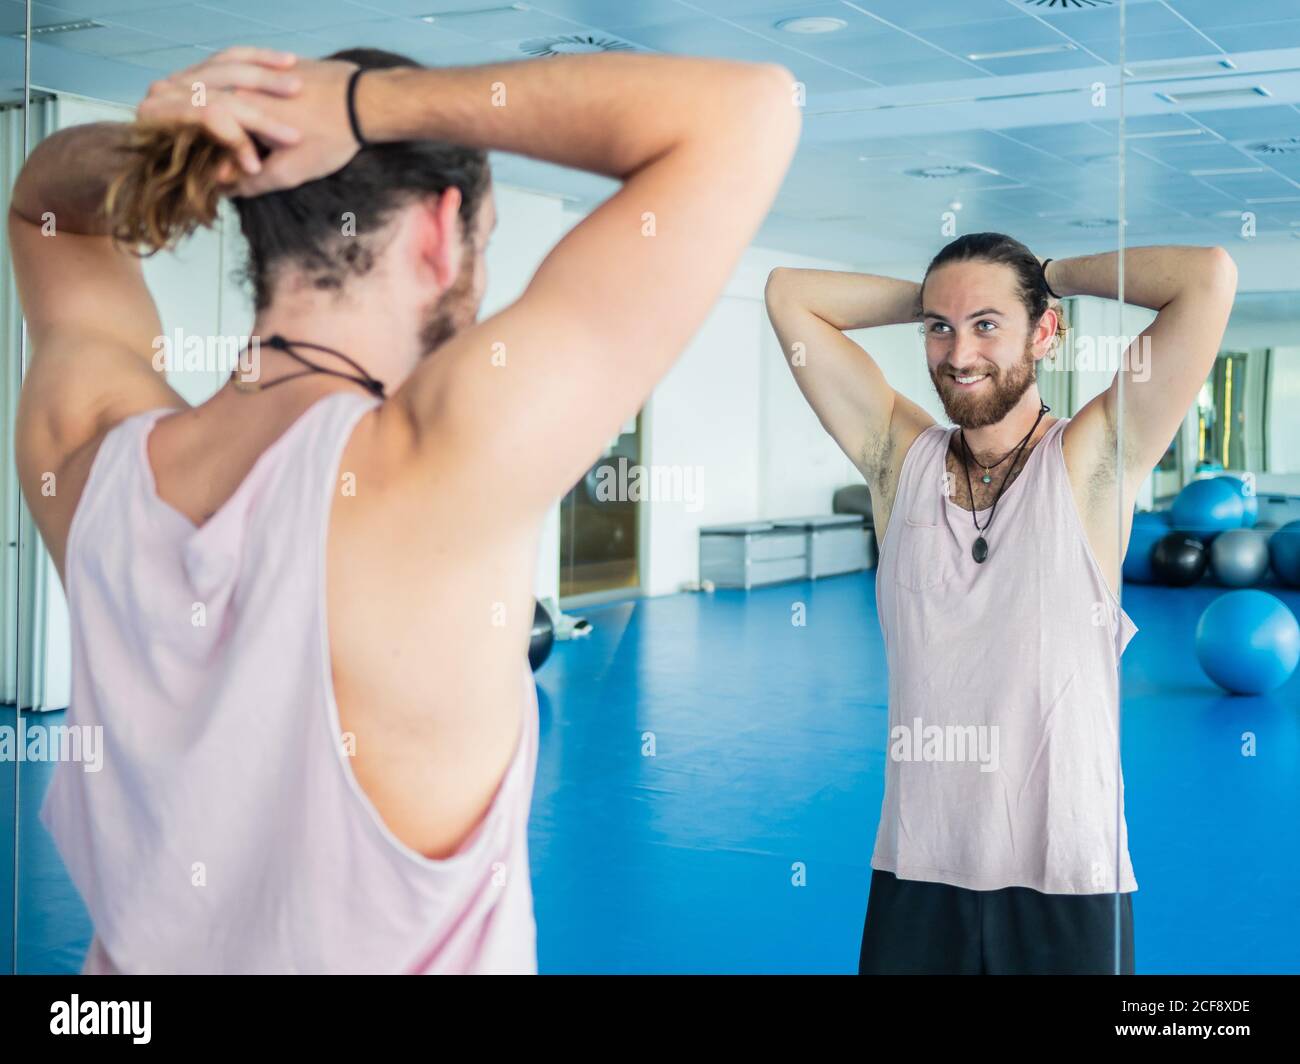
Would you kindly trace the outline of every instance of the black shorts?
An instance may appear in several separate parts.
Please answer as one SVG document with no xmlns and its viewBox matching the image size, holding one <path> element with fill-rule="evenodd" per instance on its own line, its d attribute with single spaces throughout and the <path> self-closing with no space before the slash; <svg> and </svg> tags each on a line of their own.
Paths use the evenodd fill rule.
<svg viewBox="0 0 1300 1064">
<path fill-rule="evenodd" d="M 940 883 L 899 879 L 891 872 L 873 869 L 860 955 L 859 974 L 1135 974 L 1131 893 L 1113 894 L 1077 895 L 1047 894 L 1023 886 L 981 891 Z M 1115 930 L 1119 921 L 1118 952 Z"/>
</svg>

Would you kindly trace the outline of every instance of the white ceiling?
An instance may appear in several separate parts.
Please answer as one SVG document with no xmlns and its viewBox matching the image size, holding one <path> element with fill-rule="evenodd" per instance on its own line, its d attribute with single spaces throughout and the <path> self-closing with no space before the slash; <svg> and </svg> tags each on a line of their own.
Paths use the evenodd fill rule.
<svg viewBox="0 0 1300 1064">
<path fill-rule="evenodd" d="M 1120 5 L 1096 0 L 932 0 L 544 0 L 517 5 L 487 0 L 44 0 L 31 6 L 36 27 L 92 18 L 102 27 L 33 38 L 33 84 L 109 99 L 134 102 L 154 77 L 233 43 L 254 43 L 316 55 L 359 44 L 390 48 L 433 66 L 519 58 L 525 42 L 555 35 L 614 37 L 644 51 L 781 61 L 808 87 L 802 146 L 759 243 L 858 264 L 923 261 L 943 244 L 942 213 L 959 201 L 959 231 L 1003 230 L 1050 256 L 1114 248 L 1120 211 Z M 1127 243 L 1239 243 L 1243 211 L 1254 212 L 1257 242 L 1300 248 L 1300 2 L 1300 0 L 1126 0 L 1124 168 Z M 494 161 L 498 180 L 564 195 L 582 207 L 608 194 L 610 182 L 528 160 L 503 156 Z M 0 0 L 0 85 L 20 79 L 22 3 Z M 845 20 L 843 31 L 819 36 L 796 35 L 774 28 L 779 18 L 821 14 Z M 1267 95 L 1179 105 L 1162 92 L 1255 87 Z M 1176 81 L 1150 64 L 1195 59 L 1230 60 L 1232 67 Z M 972 60 L 975 54 L 1065 44 L 1071 50 L 1016 58 Z M 957 176 L 923 179 L 906 172 L 940 164 L 970 168 Z M 1290 151 L 1259 152 L 1265 141 Z"/>
</svg>

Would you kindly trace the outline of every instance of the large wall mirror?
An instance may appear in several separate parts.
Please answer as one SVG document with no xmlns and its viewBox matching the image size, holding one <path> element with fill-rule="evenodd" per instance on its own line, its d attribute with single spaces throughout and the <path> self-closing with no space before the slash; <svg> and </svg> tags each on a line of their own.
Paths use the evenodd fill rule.
<svg viewBox="0 0 1300 1064">
<path fill-rule="evenodd" d="M 955 261 L 929 278 L 924 319 L 873 309 L 844 329 L 894 389 L 951 442 L 964 421 L 989 464 L 988 479 L 925 478 L 917 506 L 936 501 L 961 548 L 944 571 L 968 580 L 975 529 L 984 528 L 992 559 L 1002 544 L 1032 542 L 1034 491 L 1068 489 L 1047 425 L 1076 415 L 1109 386 L 1117 369 L 1106 343 L 1140 327 L 1102 282 L 1051 298 L 1061 338 L 1033 338 L 1021 280 L 1036 292 L 1043 259 L 1068 279 L 1084 257 L 1114 255 L 1122 237 L 1121 3 L 704 0 L 633 5 L 565 0 L 511 6 L 472 0 L 429 12 L 404 0 L 291 4 L 63 0 L 33 7 L 30 141 L 85 122 L 126 121 L 151 80 L 241 42 L 317 55 L 360 43 L 397 50 L 436 66 L 595 50 L 700 55 L 782 63 L 796 75 L 803 139 L 773 209 L 703 329 L 605 459 L 701 475 L 694 490 L 622 510 L 557 502 L 544 540 L 537 595 L 589 604 L 594 635 L 564 647 L 539 678 L 543 707 L 589 731 L 544 730 L 532 835 L 542 969 L 553 971 L 856 971 L 873 871 L 886 866 L 926 877 L 913 855 L 892 854 L 888 782 L 900 764 L 890 696 L 920 676 L 892 686 L 883 623 L 901 632 L 912 590 L 891 589 L 878 616 L 881 544 L 861 468 L 827 432 L 800 389 L 801 372 L 764 308 L 765 283 L 775 268 L 857 274 L 864 294 L 886 279 L 916 286 L 939 251 L 975 234 L 1005 234 L 1015 266 Z M 547 248 L 609 195 L 610 182 L 516 157 L 493 159 L 500 232 L 491 245 L 486 313 L 517 295 Z M 94 931 L 51 838 L 35 817 L 53 765 L 22 764 L 17 970 L 79 971 Z M 231 214 L 145 266 L 166 336 L 240 337 L 253 311 L 237 275 L 243 247 Z M 60 725 L 70 698 L 68 610 L 50 564 L 34 542 L 28 595 L 39 635 L 19 658 L 31 689 L 23 711 L 33 729 Z M 1105 892 L 1113 858 L 1114 786 L 1089 793 L 1097 833 L 1059 880 L 1022 862 L 1010 873 L 979 853 L 955 884 Z M 950 655 L 929 665 L 947 692 L 963 691 L 970 670 L 1013 669 L 993 620 L 1026 619 L 1042 596 L 1006 581 L 962 622 L 992 640 L 982 649 L 937 637 Z M 1016 828 L 1051 849 L 1036 827 L 1033 737 L 1019 734 L 981 784 L 1026 796 Z M 978 410 L 1032 386 L 1051 413 L 1027 420 L 1032 445 L 983 437 Z M 951 727 L 1004 728 L 1006 706 L 960 697 L 946 702 Z M 171 371 L 171 384 L 196 403 L 222 384 L 220 373 L 198 366 Z M 1113 779 L 1119 757 L 1114 721 L 1091 732 L 1088 756 Z M 1070 640 L 1069 625 L 1102 652 L 1093 610 L 1058 623 L 1053 638 Z M 619 840 L 620 861 L 582 841 L 594 818 Z M 1118 521 L 1094 529 L 1093 554 L 1118 558 Z M 732 587 L 724 573 L 751 546 L 756 577 Z M 940 813 L 949 825 L 933 845 L 954 845 L 965 810 L 959 801 Z M 1117 971 L 1124 961 L 1105 933 L 1094 964 Z M 789 869 L 813 862 L 816 905 Z M 787 929 L 759 943 L 747 930 L 758 919 Z M 1114 594 L 1087 568 L 1092 598 Z M 660 756 L 644 757 L 645 734 L 659 736 Z M 1043 660 L 1048 686 L 1070 676 Z M 1080 776 L 1064 752 L 1056 771 Z"/>
<path fill-rule="evenodd" d="M 544 720 L 530 843 L 543 972 L 846 972 L 889 960 L 906 910 L 878 873 L 963 890 L 1031 890 L 1090 922 L 1087 970 L 1113 972 L 1295 971 L 1300 677 L 1300 441 L 1293 412 L 1300 393 L 1300 22 L 1269 0 L 708 0 L 491 2 L 86 0 L 0 1 L 0 162 L 7 203 L 25 154 L 52 133 L 94 122 L 128 122 L 151 81 L 239 43 L 316 55 L 365 44 L 445 67 L 598 50 L 780 62 L 794 74 L 802 140 L 774 205 L 698 335 L 593 469 L 550 512 L 542 537 L 535 595 L 590 619 L 583 633 L 561 624 L 551 664 L 536 674 Z M 0 322 L 4 337 L 0 722 L 13 737 L 50 735 L 66 723 L 72 691 L 71 626 L 61 584 L 20 503 L 11 448 L 24 345 L 6 244 Z M 80 972 L 95 929 L 38 812 L 57 762 L 13 756 L 0 764 L 0 968 L 35 974 Z M 520 157 L 493 156 L 498 231 L 488 249 L 487 315 L 515 300 L 550 247 L 610 195 L 614 182 Z M 214 225 L 144 264 L 166 338 L 240 339 L 254 322 L 237 217 L 226 205 Z M 889 469 L 838 441 L 809 381 L 821 366 L 808 326 L 844 333 L 897 397 L 918 457 L 877 484 L 863 470 Z M 1175 342 L 1128 346 L 1147 329 L 1223 298 L 1229 269 L 1211 250 L 1231 256 L 1237 294 L 1222 319 Z M 631 467 L 676 475 L 676 494 L 604 497 L 600 482 Z M 196 405 L 222 387 L 226 373 L 199 360 L 169 369 L 170 384 Z M 976 743 L 931 759 L 915 717 Z M 1116 431 L 1138 409 L 1170 428 L 1158 454 L 1143 423 Z M 1031 959 L 948 958 L 958 971 Z M 1195 378 L 1161 372 L 1197 357 Z"/>
</svg>

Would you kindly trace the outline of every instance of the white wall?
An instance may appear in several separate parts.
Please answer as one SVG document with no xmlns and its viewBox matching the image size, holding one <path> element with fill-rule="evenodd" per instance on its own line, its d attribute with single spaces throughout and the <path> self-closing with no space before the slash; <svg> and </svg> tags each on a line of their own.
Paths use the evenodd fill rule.
<svg viewBox="0 0 1300 1064">
<path fill-rule="evenodd" d="M 1295 290 L 1300 299 L 1300 274 L 1296 270 L 1297 246 L 1283 241 L 1264 242 L 1243 239 L 1229 242 L 1223 245 L 1233 258 L 1238 270 L 1237 292 L 1282 291 Z"/>
<path fill-rule="evenodd" d="M 721 299 L 678 362 L 657 387 L 645 409 L 643 423 L 649 426 L 642 450 L 642 465 L 667 469 L 675 467 L 698 469 L 702 487 L 699 510 L 692 512 L 686 499 L 642 502 L 645 536 L 641 546 L 642 586 L 647 594 L 669 593 L 698 576 L 697 531 L 700 526 L 753 518 L 758 514 L 759 482 L 759 392 L 760 307 L 751 299 L 727 295 Z"/>
<path fill-rule="evenodd" d="M 643 420 L 642 464 L 653 468 L 702 467 L 702 506 L 694 511 L 678 500 L 642 503 L 641 575 L 645 594 L 668 594 L 698 580 L 698 530 L 701 526 L 735 521 L 830 512 L 833 490 L 862 479 L 821 427 L 796 386 L 768 322 L 762 292 L 770 270 L 778 265 L 845 270 L 853 266 L 754 247 L 746 251 L 719 301 L 680 358 L 646 403 Z M 925 389 L 931 390 L 913 328 L 911 350 L 892 329 L 875 330 L 873 351 L 892 378 L 914 379 L 910 364 L 919 358 Z M 568 224 L 575 224 L 579 216 L 569 212 Z"/>
<path fill-rule="evenodd" d="M 832 441 L 801 394 L 776 337 L 761 307 L 757 366 L 760 397 L 758 413 L 758 498 L 753 517 L 776 518 L 828 512 L 832 493 L 857 475 L 847 457 Z"/>
<path fill-rule="evenodd" d="M 862 478 L 850 460 L 829 437 L 801 393 L 763 311 L 761 363 L 763 392 L 762 459 L 759 517 L 784 517 L 829 513 L 834 490 L 849 484 L 862 483 Z M 901 324 L 869 330 L 857 330 L 846 334 L 880 366 L 891 386 L 922 407 L 942 425 L 948 422 L 926 366 L 923 341 L 916 324 Z"/>
<path fill-rule="evenodd" d="M 1259 487 L 1264 490 L 1285 491 L 1300 494 L 1300 382 L 1300 347 L 1274 348 L 1271 361 L 1267 391 L 1269 402 L 1267 453 L 1271 462 L 1268 473 L 1259 476 Z"/>
<path fill-rule="evenodd" d="M 1284 346 L 1295 350 L 1300 344 L 1300 316 L 1266 321 L 1250 321 L 1239 324 L 1230 323 L 1225 333 L 1222 348 L 1229 350 L 1244 350 Z M 1296 305 L 1300 308 L 1300 293 L 1296 294 Z"/>
</svg>

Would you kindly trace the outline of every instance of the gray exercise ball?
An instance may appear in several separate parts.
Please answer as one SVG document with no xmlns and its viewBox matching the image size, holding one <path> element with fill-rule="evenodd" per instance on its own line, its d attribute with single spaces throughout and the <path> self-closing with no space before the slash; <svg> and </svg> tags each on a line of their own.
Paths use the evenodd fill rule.
<svg viewBox="0 0 1300 1064">
<path fill-rule="evenodd" d="M 1249 587 L 1257 584 L 1264 578 L 1269 566 L 1268 533 L 1245 528 L 1221 532 L 1211 544 L 1210 553 L 1213 573 L 1220 584 L 1232 587 Z"/>
</svg>

